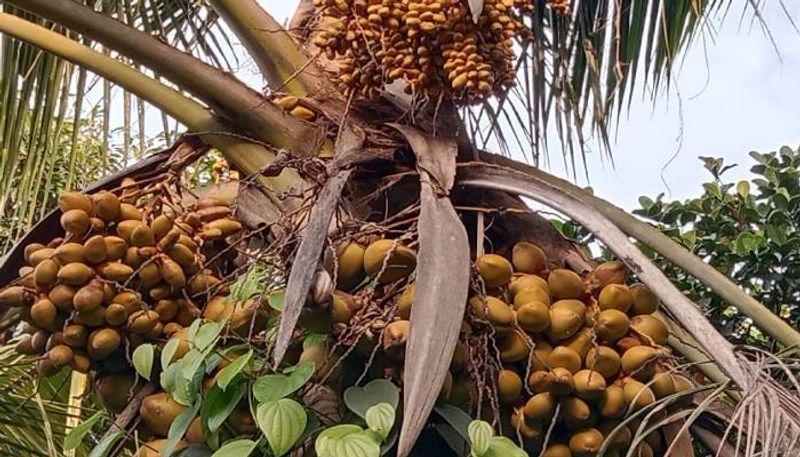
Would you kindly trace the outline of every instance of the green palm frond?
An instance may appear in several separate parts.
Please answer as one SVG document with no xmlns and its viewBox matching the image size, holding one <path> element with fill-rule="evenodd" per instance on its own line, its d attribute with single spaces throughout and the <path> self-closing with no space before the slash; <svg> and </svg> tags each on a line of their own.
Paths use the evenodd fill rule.
<svg viewBox="0 0 800 457">
<path fill-rule="evenodd" d="M 2 36 L 0 52 L 0 166 L 0 254 L 55 203 L 57 193 L 66 188 L 79 188 L 142 157 L 146 152 L 171 142 L 169 120 L 165 117 L 163 136 L 148 138 L 144 123 L 148 106 L 140 99 L 135 99 L 137 123 L 131 122 L 134 102 L 129 94 L 109 83 L 94 84 L 95 77 L 67 62 L 7 36 Z M 232 44 L 222 30 L 216 13 L 202 2 L 179 0 L 120 0 L 100 2 L 85 0 L 87 4 L 102 12 L 150 33 L 178 48 L 220 67 L 232 69 L 239 61 L 231 62 Z M 49 23 L 8 5 L 3 5 L 2 10 L 46 26 L 57 32 L 66 33 L 97 49 L 89 37 L 78 37 L 55 24 Z M 115 114 L 119 99 L 126 100 L 121 117 Z"/>
<path fill-rule="evenodd" d="M 714 33 L 714 21 L 724 20 L 726 10 L 736 2 L 717 0 L 571 0 L 571 16 L 558 16 L 547 6 L 545 0 L 537 0 L 534 12 L 524 19 L 532 37 L 519 42 L 518 86 L 503 97 L 477 109 L 477 113 L 466 121 L 479 144 L 498 146 L 507 153 L 513 150 L 532 151 L 529 157 L 536 166 L 547 157 L 547 134 L 555 132 L 560 140 L 566 163 L 576 175 L 576 162 L 580 161 L 590 145 L 595 144 L 609 155 L 615 122 L 640 90 L 646 98 L 655 99 L 661 91 L 670 87 L 674 71 L 684 52 L 701 35 Z M 757 21 L 763 2 L 742 0 L 739 5 Z"/>
</svg>

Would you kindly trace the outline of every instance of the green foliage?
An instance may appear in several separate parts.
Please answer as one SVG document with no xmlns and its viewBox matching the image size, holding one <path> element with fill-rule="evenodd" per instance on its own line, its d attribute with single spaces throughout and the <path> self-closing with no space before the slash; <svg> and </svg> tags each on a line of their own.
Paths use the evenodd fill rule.
<svg viewBox="0 0 800 457">
<path fill-rule="evenodd" d="M 524 457 L 528 454 L 523 450 L 507 437 L 494 435 L 494 430 L 490 424 L 484 421 L 474 420 L 469 424 L 467 432 L 471 448 L 470 457 Z"/>
</svg>

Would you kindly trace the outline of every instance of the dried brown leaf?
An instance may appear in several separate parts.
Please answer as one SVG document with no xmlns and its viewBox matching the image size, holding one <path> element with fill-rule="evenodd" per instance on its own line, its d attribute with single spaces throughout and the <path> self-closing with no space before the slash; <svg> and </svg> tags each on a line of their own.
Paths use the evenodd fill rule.
<svg viewBox="0 0 800 457">
<path fill-rule="evenodd" d="M 456 162 L 458 147 L 453 139 L 429 136 L 415 128 L 398 124 L 388 124 L 404 135 L 417 157 L 417 167 L 428 174 L 435 184 L 437 193 L 448 194 L 454 184 L 456 169 Z"/>
</svg>

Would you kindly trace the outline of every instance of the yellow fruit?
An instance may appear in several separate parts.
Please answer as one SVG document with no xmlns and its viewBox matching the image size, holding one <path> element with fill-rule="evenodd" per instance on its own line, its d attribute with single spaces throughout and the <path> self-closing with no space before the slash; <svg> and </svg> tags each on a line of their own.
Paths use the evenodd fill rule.
<svg viewBox="0 0 800 457">
<path fill-rule="evenodd" d="M 627 405 L 623 388 L 616 386 L 609 386 L 602 394 L 598 403 L 598 411 L 603 417 L 612 418 L 617 418 L 622 416 L 625 412 L 627 408 Z"/>
<path fill-rule="evenodd" d="M 297 106 L 299 102 L 299 98 L 295 96 L 283 96 L 285 97 L 280 97 L 273 100 L 273 104 L 274 103 L 279 106 L 285 110 L 292 110 Z"/>
<path fill-rule="evenodd" d="M 515 308 L 518 308 L 524 304 L 530 302 L 536 302 L 543 303 L 549 306 L 551 305 L 551 299 L 546 289 L 537 287 L 533 288 L 529 287 L 521 290 L 514 295 L 514 304 Z M 516 283 L 512 282 L 512 287 Z"/>
<path fill-rule="evenodd" d="M 501 401 L 508 404 L 515 402 L 521 395 L 523 386 L 521 378 L 515 371 L 504 369 L 499 372 L 497 385 L 498 391 L 498 395 Z"/>
<path fill-rule="evenodd" d="M 316 114 L 312 111 L 305 107 L 301 106 L 297 106 L 290 110 L 290 115 L 296 118 L 311 122 L 315 120 Z"/>
<path fill-rule="evenodd" d="M 96 217 L 90 217 L 90 226 L 91 230 L 98 233 L 105 232 L 106 226 L 105 222 L 101 219 Z"/>
<path fill-rule="evenodd" d="M 88 213 L 78 209 L 74 209 L 63 213 L 60 219 L 60 224 L 65 231 L 76 236 L 81 236 L 87 232 L 91 226 L 91 222 Z"/>
<path fill-rule="evenodd" d="M 604 377 L 599 373 L 595 371 L 587 369 L 579 371 L 573 375 L 573 379 L 575 387 L 575 393 L 578 397 L 589 400 L 595 399 L 601 396 L 606 388 L 606 383 Z"/>
<path fill-rule="evenodd" d="M 178 345 L 177 346 L 174 354 L 170 362 L 174 362 L 179 360 L 183 358 L 191 349 L 188 339 L 189 333 L 189 328 L 183 328 L 174 334 L 171 338 L 178 341 Z"/>
<path fill-rule="evenodd" d="M 104 299 L 104 293 L 103 284 L 95 280 L 94 280 L 85 286 L 78 289 L 73 298 L 73 303 L 74 309 L 80 312 L 86 312 L 98 307 L 101 305 Z"/>
<path fill-rule="evenodd" d="M 590 327 L 583 327 L 571 337 L 563 341 L 562 345 L 576 352 L 582 360 L 585 359 L 590 349 L 596 345 L 596 336 Z"/>
<path fill-rule="evenodd" d="M 130 237 L 130 242 L 132 246 L 137 247 L 148 247 L 155 246 L 155 242 L 156 243 L 154 234 L 151 228 L 145 224 L 141 224 L 136 227 L 132 230 Z"/>
<path fill-rule="evenodd" d="M 88 352 L 91 358 L 95 360 L 103 359 L 107 357 L 119 347 L 121 343 L 121 339 L 120 335 L 116 330 L 108 328 L 104 328 L 95 331 L 90 335 L 87 347 Z"/>
<path fill-rule="evenodd" d="M 150 429 L 158 435 L 163 436 L 167 436 L 172 422 L 187 408 L 177 403 L 167 392 L 160 392 L 148 396 L 143 399 L 139 410 L 141 418 Z"/>
<path fill-rule="evenodd" d="M 186 283 L 186 278 L 184 273 L 180 266 L 175 262 L 167 257 L 163 257 L 159 263 L 158 261 L 159 274 L 171 287 L 176 288 L 183 287 Z"/>
<path fill-rule="evenodd" d="M 224 238 L 235 234 L 242 230 L 242 225 L 240 222 L 230 219 L 224 218 L 226 219 L 220 219 L 209 222 L 205 227 L 206 230 L 219 230 Z"/>
<path fill-rule="evenodd" d="M 139 334 L 145 334 L 151 331 L 155 327 L 158 322 L 159 316 L 154 310 L 141 310 L 130 315 L 128 319 L 128 327 L 131 332 Z"/>
<path fill-rule="evenodd" d="M 172 230 L 174 226 L 174 222 L 169 216 L 162 214 L 157 217 L 151 222 L 150 227 L 155 240 L 159 240 L 168 234 Z"/>
<path fill-rule="evenodd" d="M 565 368 L 558 367 L 551 370 L 553 377 L 552 383 L 549 390 L 550 393 L 555 396 L 563 396 L 571 394 L 574 390 L 574 382 L 572 372 Z"/>
<path fill-rule="evenodd" d="M 107 222 L 112 222 L 117 220 L 121 211 L 121 205 L 119 200 L 113 193 L 106 191 L 102 191 L 92 196 L 92 205 L 94 214 L 98 217 Z"/>
<path fill-rule="evenodd" d="M 601 290 L 598 299 L 598 304 L 601 310 L 614 309 L 622 312 L 627 313 L 633 303 L 633 297 L 629 290 L 626 286 L 619 284 L 609 284 Z"/>
<path fill-rule="evenodd" d="M 84 244 L 84 255 L 87 262 L 91 264 L 99 264 L 106 260 L 108 254 L 106 248 L 104 237 L 100 235 L 96 235 L 89 238 Z"/>
<path fill-rule="evenodd" d="M 28 265 L 32 267 L 36 267 L 40 263 L 45 260 L 53 257 L 55 253 L 55 250 L 51 248 L 43 248 L 35 251 L 31 253 L 28 259 Z"/>
<path fill-rule="evenodd" d="M 333 323 L 348 324 L 357 311 L 361 309 L 360 303 L 355 301 L 354 297 L 346 293 L 339 291 L 335 291 L 332 295 L 331 310 L 331 319 Z"/>
<path fill-rule="evenodd" d="M 188 280 L 188 291 L 192 296 L 211 291 L 220 283 L 220 280 L 211 273 L 198 273 Z"/>
<path fill-rule="evenodd" d="M 1 290 L 0 293 L 0 306 L 11 307 L 20 307 L 29 304 L 31 297 L 25 290 L 25 288 L 21 286 L 11 286 Z"/>
<path fill-rule="evenodd" d="M 542 371 L 535 371 L 529 376 L 528 383 L 529 388 L 535 393 L 550 392 L 552 386 L 555 380 L 555 377 L 553 373 L 549 371 Z"/>
<path fill-rule="evenodd" d="M 693 399 L 693 395 L 687 392 L 695 388 L 694 383 L 683 375 L 673 374 L 672 376 L 673 384 L 675 388 L 675 392 L 685 394 L 675 401 L 675 405 L 684 407 L 692 404 Z"/>
<path fill-rule="evenodd" d="M 65 265 L 60 268 L 57 274 L 57 278 L 61 283 L 74 286 L 81 286 L 87 283 L 91 279 L 95 272 L 89 267 L 82 263 L 74 262 Z"/>
<path fill-rule="evenodd" d="M 155 263 L 152 262 L 138 267 L 138 276 L 141 288 L 146 290 L 152 288 L 161 282 L 161 278 L 158 267 Z M 192 295 L 200 291 L 198 285 L 208 278 L 204 275 L 200 274 L 192 281 L 197 283 L 198 290 L 195 290 L 190 283 L 189 291 Z M 136 249 L 135 247 L 130 249 Z"/>
<path fill-rule="evenodd" d="M 597 371 L 606 378 L 609 379 L 617 375 L 621 367 L 621 359 L 618 353 L 612 348 L 605 346 L 600 346 L 590 349 L 585 358 L 585 366 L 590 369 Z"/>
<path fill-rule="evenodd" d="M 137 207 L 131 204 L 127 203 L 122 203 L 120 206 L 120 213 L 118 219 L 120 221 L 130 220 L 141 221 L 143 217 L 142 214 Z"/>
<path fill-rule="evenodd" d="M 380 283 L 385 284 L 399 280 L 406 277 L 412 273 L 416 266 L 416 256 L 414 252 L 395 240 L 382 239 L 372 243 L 365 250 L 363 263 L 365 272 Z"/>
<path fill-rule="evenodd" d="M 654 313 L 658 310 L 660 305 L 658 299 L 650 289 L 650 288 L 643 284 L 635 284 L 629 289 L 633 298 L 633 304 L 630 310 L 631 315 L 635 315 L 650 314 Z"/>
<path fill-rule="evenodd" d="M 110 302 L 122 305 L 126 310 L 128 314 L 132 314 L 133 312 L 138 311 L 141 307 L 141 302 L 139 297 L 136 293 L 130 292 L 122 292 L 115 295 Z"/>
<path fill-rule="evenodd" d="M 626 351 L 622 356 L 621 361 L 621 365 L 623 372 L 640 380 L 648 380 L 652 378 L 659 355 L 657 350 L 648 346 L 634 346 Z"/>
<path fill-rule="evenodd" d="M 174 228 L 159 240 L 156 246 L 158 251 L 163 252 L 169 252 L 170 249 L 175 246 L 180 238 L 181 233 L 178 228 Z"/>
<path fill-rule="evenodd" d="M 158 301 L 154 309 L 159 315 L 159 319 L 163 322 L 168 322 L 174 319 L 178 312 L 179 306 L 177 301 L 168 299 Z"/>
<path fill-rule="evenodd" d="M 120 283 L 126 282 L 134 273 L 133 268 L 123 263 L 113 262 L 107 262 L 98 267 L 99 272 L 102 277 L 108 280 Z"/>
<path fill-rule="evenodd" d="M 35 252 L 47 248 L 43 244 L 37 243 L 31 243 L 26 245 L 23 252 L 23 256 L 25 263 L 30 264 L 31 257 Z"/>
<path fill-rule="evenodd" d="M 127 321 L 128 315 L 126 308 L 123 305 L 112 303 L 105 308 L 105 321 L 110 325 L 115 327 L 119 326 L 123 324 Z"/>
<path fill-rule="evenodd" d="M 629 405 L 633 405 L 635 410 L 636 409 L 642 408 L 655 402 L 655 396 L 651 389 L 644 384 L 632 378 L 626 378 L 623 382 L 623 394 L 625 402 Z"/>
<path fill-rule="evenodd" d="M 603 288 L 610 284 L 624 284 L 627 274 L 627 268 L 622 261 L 608 261 L 599 265 L 590 275 L 589 279 L 592 283 L 596 284 L 601 288 Z"/>
<path fill-rule="evenodd" d="M 476 261 L 477 270 L 484 282 L 486 287 L 493 288 L 507 284 L 511 279 L 513 272 L 513 268 L 510 262 L 505 258 L 499 255 L 493 254 L 486 254 L 479 257 Z"/>
<path fill-rule="evenodd" d="M 54 255 L 55 259 L 62 265 L 64 265 L 75 262 L 81 262 L 85 261 L 85 250 L 84 245 L 77 243 L 67 243 L 55 248 Z"/>
<path fill-rule="evenodd" d="M 339 288 L 343 290 L 349 290 L 356 286 L 363 281 L 366 276 L 364 269 L 364 255 L 365 251 L 364 246 L 354 242 L 347 242 L 339 245 L 336 251 L 336 283 Z"/>
<path fill-rule="evenodd" d="M 585 285 L 581 277 L 576 273 L 570 270 L 562 269 L 557 269 L 550 272 L 548 279 L 548 283 L 551 294 L 556 300 L 569 299 L 581 299 L 585 294 Z"/>
<path fill-rule="evenodd" d="M 581 369 L 582 363 L 580 355 L 573 350 L 564 346 L 559 346 L 554 348 L 552 352 L 548 355 L 546 363 L 552 368 L 556 368 L 559 367 L 568 369 L 572 373 L 576 373 Z"/>
<path fill-rule="evenodd" d="M 588 429 L 582 430 L 572 435 L 569 442 L 570 449 L 575 457 L 595 457 L 600 450 L 605 440 L 605 438 L 601 432 L 593 427 Z"/>
<path fill-rule="evenodd" d="M 663 398 L 673 394 L 676 392 L 676 387 L 672 375 L 665 373 L 656 373 L 649 384 L 650 389 L 652 390 L 657 399 Z"/>
<path fill-rule="evenodd" d="M 508 363 L 515 363 L 526 359 L 530 353 L 530 348 L 527 340 L 519 331 L 511 331 L 504 335 L 499 346 L 501 352 L 500 357 L 503 362 Z"/>
<path fill-rule="evenodd" d="M 53 303 L 48 300 L 43 298 L 38 300 L 30 309 L 30 318 L 32 323 L 41 328 L 49 330 L 53 330 L 55 326 L 58 310 Z"/>
<path fill-rule="evenodd" d="M 386 326 L 383 333 L 382 340 L 383 349 L 386 350 L 399 347 L 404 346 L 408 338 L 410 330 L 410 322 L 406 320 L 401 320 L 399 321 L 395 321 Z"/>
<path fill-rule="evenodd" d="M 164 325 L 163 332 L 165 336 L 170 337 L 183 330 L 183 326 L 176 322 L 169 322 Z"/>
<path fill-rule="evenodd" d="M 573 429 L 589 426 L 594 420 L 594 414 L 590 405 L 585 401 L 577 397 L 569 396 L 562 399 L 561 404 L 561 416 L 568 428 Z"/>
<path fill-rule="evenodd" d="M 547 267 L 547 261 L 545 253 L 537 245 L 526 242 L 519 242 L 512 248 L 512 263 L 516 271 L 533 274 L 541 274 Z"/>
<path fill-rule="evenodd" d="M 633 317 L 630 322 L 630 326 L 633 331 L 642 336 L 644 336 L 652 342 L 652 344 L 662 346 L 666 344 L 669 336 L 669 331 L 666 325 L 661 320 L 654 316 L 645 314 L 646 315 L 638 315 Z"/>
<path fill-rule="evenodd" d="M 21 334 L 18 340 L 14 347 L 15 351 L 20 354 L 29 355 L 35 355 L 36 352 L 33 347 L 32 342 L 32 335 L 28 334 Z"/>
<path fill-rule="evenodd" d="M 75 324 L 64 326 L 63 335 L 63 339 L 66 344 L 74 348 L 84 347 L 86 345 L 88 334 L 86 327 Z"/>
<path fill-rule="evenodd" d="M 516 317 L 521 328 L 527 332 L 532 333 L 537 333 L 542 332 L 550 326 L 550 309 L 546 304 L 538 302 L 529 302 L 517 308 Z"/>
<path fill-rule="evenodd" d="M 57 345 L 48 351 L 47 356 L 51 363 L 58 368 L 71 364 L 73 357 L 73 350 L 69 346 L 63 345 Z"/>
<path fill-rule="evenodd" d="M 106 260 L 113 262 L 123 259 L 125 257 L 127 250 L 127 243 L 121 238 L 114 236 L 105 236 L 103 239 L 107 256 L 106 255 Z"/>
<path fill-rule="evenodd" d="M 535 441 L 540 439 L 545 432 L 540 426 L 531 426 L 526 420 L 522 408 L 515 408 L 510 417 L 510 421 L 509 421 L 513 431 L 521 436 L 525 441 Z"/>
<path fill-rule="evenodd" d="M 479 319 L 488 320 L 495 330 L 501 332 L 510 330 L 513 326 L 515 322 L 515 311 L 502 301 L 494 297 L 487 296 L 484 300 L 480 297 L 476 296 L 469 300 L 472 310 Z"/>
<path fill-rule="evenodd" d="M 142 222 L 138 220 L 125 220 L 117 223 L 116 230 L 117 236 L 130 243 L 133 232 L 138 228 L 144 226 Z"/>
<path fill-rule="evenodd" d="M 35 268 L 28 266 L 22 266 L 18 271 L 19 280 L 18 284 L 26 288 L 33 289 L 37 288 L 35 280 L 34 275 Z"/>
<path fill-rule="evenodd" d="M 168 256 L 179 265 L 184 268 L 194 263 L 195 259 L 195 254 L 188 247 L 183 244 L 178 243 L 171 247 L 167 252 Z"/>
<path fill-rule="evenodd" d="M 55 284 L 57 280 L 57 276 L 59 269 L 59 265 L 54 259 L 46 259 L 41 262 L 35 267 L 33 275 L 36 285 L 43 287 L 49 287 Z"/>
<path fill-rule="evenodd" d="M 92 202 L 90 197 L 78 192 L 62 192 L 58 199 L 58 205 L 62 212 L 65 212 L 76 209 L 81 210 L 87 213 L 92 212 Z"/>
<path fill-rule="evenodd" d="M 548 355 L 552 352 L 553 348 L 546 339 L 539 338 L 534 341 L 534 347 L 530 361 L 532 370 L 547 370 L 546 363 Z"/>
<path fill-rule="evenodd" d="M 46 350 L 50 350 L 55 347 L 60 345 L 64 345 L 63 334 L 61 331 L 56 331 L 52 333 L 48 339 L 46 346 Z M 64 325 L 59 325 L 58 328 L 60 328 Z"/>
<path fill-rule="evenodd" d="M 509 290 L 512 295 L 516 295 L 525 290 L 532 289 L 540 289 L 549 295 L 549 286 L 547 280 L 540 276 L 533 274 L 521 274 L 517 273 L 512 276 L 509 286 Z"/>
<path fill-rule="evenodd" d="M 40 377 L 49 377 L 55 375 L 61 370 L 53 364 L 48 358 L 42 358 L 36 361 L 35 366 L 37 372 Z"/>
<path fill-rule="evenodd" d="M 550 326 L 547 330 L 547 336 L 552 340 L 557 341 L 564 340 L 575 334 L 584 325 L 584 317 L 568 309 L 560 308 L 550 309 Z"/>
<path fill-rule="evenodd" d="M 523 414 L 528 421 L 535 423 L 547 422 L 551 420 L 556 408 L 557 402 L 556 398 L 547 392 L 534 395 L 527 401 L 523 409 Z"/>
<path fill-rule="evenodd" d="M 548 446 L 548 447 L 540 457 L 572 457 L 572 455 L 569 446 L 562 444 L 552 444 Z"/>
<path fill-rule="evenodd" d="M 409 320 L 413 303 L 413 298 L 415 287 L 413 283 L 410 283 L 405 289 L 396 302 L 397 310 L 397 316 L 402 319 Z"/>
<path fill-rule="evenodd" d="M 612 342 L 616 341 L 623 337 L 628 331 L 630 325 L 630 321 L 627 315 L 623 312 L 616 309 L 605 309 L 599 313 L 596 319 L 594 330 L 601 340 Z"/>
<path fill-rule="evenodd" d="M 103 325 L 105 322 L 105 309 L 101 307 L 97 307 L 86 312 L 76 312 L 74 316 L 74 323 L 85 326 L 92 327 L 97 327 Z"/>
</svg>

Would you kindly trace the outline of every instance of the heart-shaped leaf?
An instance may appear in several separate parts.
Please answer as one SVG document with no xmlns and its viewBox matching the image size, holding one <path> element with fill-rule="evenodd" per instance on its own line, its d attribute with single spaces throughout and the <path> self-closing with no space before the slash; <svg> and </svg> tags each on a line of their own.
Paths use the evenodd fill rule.
<svg viewBox="0 0 800 457">
<path fill-rule="evenodd" d="M 163 448 L 160 451 L 162 455 L 172 455 L 178 442 L 182 439 L 189 427 L 192 421 L 197 414 L 201 405 L 201 401 L 195 401 L 191 407 L 187 408 L 179 415 L 175 419 L 170 426 L 167 441 Z"/>
<path fill-rule="evenodd" d="M 88 457 L 106 457 L 111 450 L 114 445 L 124 436 L 125 432 L 121 430 L 105 437 L 93 448 Z"/>
<path fill-rule="evenodd" d="M 308 420 L 305 410 L 299 403 L 291 399 L 284 398 L 263 403 L 258 406 L 256 417 L 259 427 L 265 435 L 275 457 L 280 457 L 290 451 L 305 430 Z"/>
<path fill-rule="evenodd" d="M 154 357 L 154 345 L 147 343 L 149 344 L 142 344 L 135 349 L 132 355 L 132 361 L 134 368 L 138 375 L 149 381 L 151 376 Z"/>
<path fill-rule="evenodd" d="M 211 432 L 216 432 L 230 415 L 238 404 L 246 391 L 246 383 L 238 383 L 231 385 L 229 389 L 223 390 L 215 386 L 209 392 L 202 406 L 201 414 L 207 425 L 207 429 Z"/>
<path fill-rule="evenodd" d="M 285 371 L 289 374 L 272 374 L 263 376 L 257 379 L 253 386 L 253 394 L 258 402 L 264 402 L 273 401 L 288 396 L 302 387 L 313 375 L 315 368 L 314 362 L 309 361 L 301 363 L 294 367 Z"/>
<path fill-rule="evenodd" d="M 283 311 L 284 304 L 285 298 L 285 290 L 280 290 L 274 292 L 270 294 L 267 300 L 268 305 L 272 308 L 278 311 Z"/>
<path fill-rule="evenodd" d="M 204 324 L 200 327 L 194 339 L 194 344 L 198 350 L 206 352 L 210 350 L 216 342 L 221 332 L 227 323 L 223 322 L 212 322 Z"/>
<path fill-rule="evenodd" d="M 522 449 L 516 445 L 513 441 L 506 437 L 502 436 L 496 436 L 491 438 L 488 450 L 484 455 L 486 457 L 527 457 L 528 454 Z"/>
<path fill-rule="evenodd" d="M 396 412 L 394 407 L 387 403 L 380 403 L 371 407 L 366 411 L 365 418 L 368 428 L 379 435 L 382 442 L 386 439 L 394 425 Z"/>
<path fill-rule="evenodd" d="M 468 432 L 473 456 L 479 457 L 485 455 L 489 449 L 491 439 L 494 435 L 494 431 L 491 425 L 484 421 L 476 420 L 471 422 L 468 428 Z"/>
<path fill-rule="evenodd" d="M 349 434 L 336 441 L 335 445 L 335 449 L 332 457 L 380 457 L 381 449 L 379 444 L 369 432 L 362 431 L 357 433 Z"/>
<path fill-rule="evenodd" d="M 372 381 L 363 387 L 354 386 L 347 389 L 344 394 L 344 401 L 348 408 L 365 420 L 367 409 L 380 403 L 387 403 L 396 409 L 399 402 L 399 390 L 394 384 L 387 380 L 382 379 L 378 379 Z"/>
<path fill-rule="evenodd" d="M 240 356 L 230 364 L 220 371 L 217 377 L 217 385 L 223 390 L 225 390 L 230 382 L 241 372 L 250 360 L 253 354 L 252 348 L 247 353 Z"/>
<path fill-rule="evenodd" d="M 79 424 L 74 428 L 65 436 L 63 446 L 64 450 L 66 451 L 74 449 L 80 444 L 96 423 L 102 419 L 105 415 L 103 411 L 98 411 L 86 420 Z"/>
<path fill-rule="evenodd" d="M 318 457 L 333 457 L 337 441 L 347 435 L 363 432 L 361 428 L 352 424 L 343 424 L 341 425 L 331 427 L 321 432 L 318 436 L 315 442 L 315 450 Z"/>
<path fill-rule="evenodd" d="M 461 437 L 465 442 L 469 442 L 470 439 L 468 431 L 469 426 L 473 420 L 471 416 L 467 414 L 464 410 L 455 406 L 445 404 L 436 407 L 435 410 Z"/>
<path fill-rule="evenodd" d="M 226 443 L 211 456 L 214 457 L 248 457 L 257 446 L 257 442 L 247 439 L 241 439 Z"/>
</svg>

